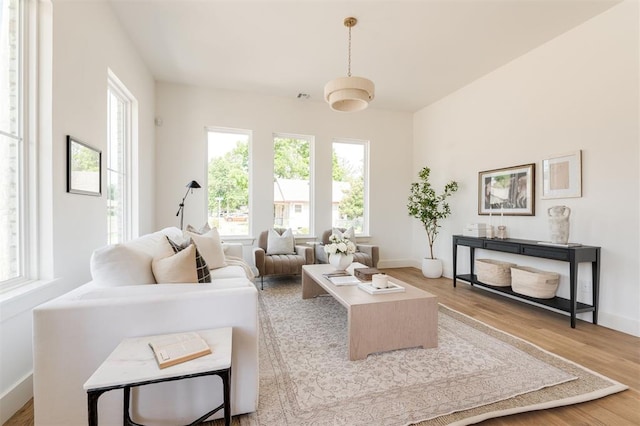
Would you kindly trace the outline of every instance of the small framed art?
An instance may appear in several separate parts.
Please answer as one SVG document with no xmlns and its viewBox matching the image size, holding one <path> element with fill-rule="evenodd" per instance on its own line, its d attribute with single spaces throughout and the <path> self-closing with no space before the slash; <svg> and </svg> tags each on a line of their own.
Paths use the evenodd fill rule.
<svg viewBox="0 0 640 426">
<path fill-rule="evenodd" d="M 526 164 L 518 166 L 479 172 L 478 183 L 478 215 L 496 214 L 509 215 L 535 215 L 535 164 Z"/>
<path fill-rule="evenodd" d="M 69 135 L 67 137 L 67 192 L 77 194 L 97 196 L 101 196 L 101 151 L 90 146 Z"/>
<path fill-rule="evenodd" d="M 582 197 L 582 191 L 581 150 L 571 152 L 554 156 L 543 160 L 542 163 L 542 199 L 567 198 Z"/>
</svg>

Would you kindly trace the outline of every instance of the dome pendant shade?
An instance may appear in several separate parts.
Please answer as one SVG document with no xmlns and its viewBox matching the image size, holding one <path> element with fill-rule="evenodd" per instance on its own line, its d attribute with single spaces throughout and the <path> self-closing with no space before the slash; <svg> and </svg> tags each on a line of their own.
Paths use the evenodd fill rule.
<svg viewBox="0 0 640 426">
<path fill-rule="evenodd" d="M 351 76 L 351 30 L 358 22 L 356 18 L 352 17 L 347 17 L 343 23 L 348 29 L 348 68 L 347 77 L 336 78 L 328 82 L 324 88 L 324 97 L 326 101 L 330 106 L 332 110 L 340 112 L 356 112 L 366 109 L 370 101 L 374 99 L 374 93 L 375 87 L 373 82 L 367 78 Z"/>
<path fill-rule="evenodd" d="M 324 96 L 326 101 L 330 106 L 332 110 L 342 112 L 355 112 L 363 110 L 367 108 L 369 102 L 374 99 L 375 93 L 375 87 L 372 81 L 362 77 L 352 76 L 337 78 L 327 83 L 324 88 Z"/>
</svg>

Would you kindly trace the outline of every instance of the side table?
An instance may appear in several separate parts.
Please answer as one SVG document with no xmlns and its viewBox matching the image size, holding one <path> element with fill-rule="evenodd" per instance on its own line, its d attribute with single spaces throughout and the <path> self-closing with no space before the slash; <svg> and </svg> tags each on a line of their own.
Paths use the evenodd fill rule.
<svg viewBox="0 0 640 426">
<path fill-rule="evenodd" d="M 139 425 L 130 419 L 130 388 L 155 383 L 180 380 L 203 376 L 216 375 L 222 379 L 223 385 L 223 403 L 191 423 L 193 425 L 201 423 L 223 408 L 225 425 L 229 426 L 231 419 L 230 395 L 232 327 L 203 330 L 196 331 L 209 345 L 212 350 L 211 354 L 172 366 L 164 369 L 160 369 L 148 344 L 150 336 L 124 339 L 84 384 L 88 399 L 88 426 L 98 426 L 98 399 L 105 392 L 116 389 L 124 389 L 123 408 L 124 416 L 123 425 Z"/>
</svg>

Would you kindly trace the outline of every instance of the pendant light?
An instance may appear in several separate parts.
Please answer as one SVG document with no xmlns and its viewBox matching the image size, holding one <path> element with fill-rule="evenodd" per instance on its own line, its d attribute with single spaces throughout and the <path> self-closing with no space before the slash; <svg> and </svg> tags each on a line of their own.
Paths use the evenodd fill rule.
<svg viewBox="0 0 640 426">
<path fill-rule="evenodd" d="M 357 19 L 353 17 L 349 17 L 344 19 L 344 25 L 349 28 L 348 61 L 348 70 L 347 77 L 342 77 L 329 81 L 324 88 L 324 96 L 326 101 L 330 106 L 332 110 L 342 112 L 354 112 L 366 109 L 370 101 L 374 99 L 374 93 L 375 87 L 373 82 L 368 79 L 351 75 L 351 28 L 357 24 Z"/>
</svg>

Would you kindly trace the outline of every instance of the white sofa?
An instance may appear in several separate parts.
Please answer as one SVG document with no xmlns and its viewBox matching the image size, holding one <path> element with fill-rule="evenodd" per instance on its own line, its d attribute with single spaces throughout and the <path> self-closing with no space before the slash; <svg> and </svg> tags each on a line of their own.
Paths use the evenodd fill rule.
<svg viewBox="0 0 640 426">
<path fill-rule="evenodd" d="M 68 293 L 35 308 L 33 313 L 34 407 L 36 425 L 78 426 L 87 424 L 87 399 L 83 384 L 123 338 L 231 326 L 233 330 L 233 344 L 231 402 L 233 415 L 256 411 L 258 396 L 258 332 L 257 291 L 242 267 L 237 264 L 212 270 L 212 284 L 150 284 L 131 280 L 146 281 L 140 277 L 148 267 L 151 272 L 151 259 L 159 253 L 158 248 L 168 234 L 173 240 L 183 237 L 178 228 L 168 228 L 118 246 L 119 256 L 113 256 L 113 246 L 96 251 L 92 258 L 92 281 Z M 135 422 L 154 425 L 170 425 L 190 423 L 222 402 L 222 386 L 219 377 L 212 376 L 151 385 L 132 389 L 132 418 Z M 122 425 L 123 390 L 115 390 L 103 394 L 99 401 L 99 425 Z M 105 268 L 115 268 L 121 276 L 119 283 L 96 280 L 96 276 L 104 277 Z M 224 245 L 225 254 L 242 258 L 242 246 Z M 222 417 L 222 410 L 213 417 Z"/>
</svg>

